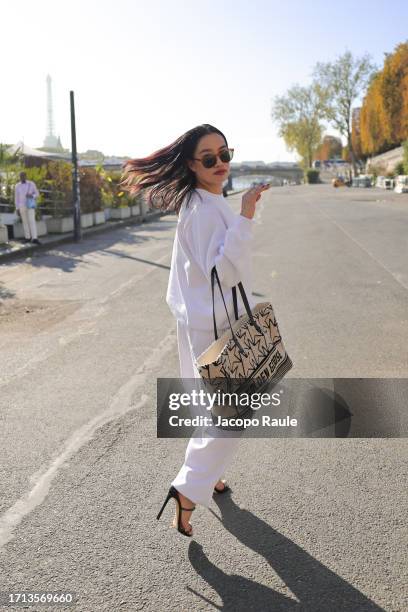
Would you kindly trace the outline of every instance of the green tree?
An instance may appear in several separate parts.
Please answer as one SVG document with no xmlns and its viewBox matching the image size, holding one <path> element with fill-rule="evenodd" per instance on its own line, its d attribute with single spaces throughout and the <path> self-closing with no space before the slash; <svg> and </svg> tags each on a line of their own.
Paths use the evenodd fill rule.
<svg viewBox="0 0 408 612">
<path fill-rule="evenodd" d="M 283 138 L 288 149 L 297 152 L 302 159 L 301 164 L 306 169 L 311 167 L 314 151 L 321 142 L 323 130 L 320 119 L 326 104 L 326 96 L 324 90 L 315 83 L 310 86 L 302 87 L 296 84 L 290 88 L 284 96 L 278 96 L 274 98 L 271 116 L 273 120 L 278 126 L 278 134 Z"/>
<path fill-rule="evenodd" d="M 322 63 L 318 62 L 313 70 L 314 82 L 325 88 L 327 95 L 327 103 L 324 109 L 324 118 L 336 128 L 346 138 L 354 173 L 357 174 L 356 159 L 352 139 L 352 111 L 353 105 L 370 82 L 377 68 L 372 64 L 370 55 L 366 54 L 359 58 L 354 58 L 351 52 L 347 51 L 333 62 Z"/>
<path fill-rule="evenodd" d="M 6 165 L 11 163 L 15 161 L 15 159 L 8 151 L 8 149 L 9 145 L 2 143 L 0 143 L 0 166 Z"/>
<path fill-rule="evenodd" d="M 405 176 L 406 175 L 408 175 L 408 140 L 406 140 L 402 142 L 403 150 L 403 157 L 402 164 Z"/>
</svg>

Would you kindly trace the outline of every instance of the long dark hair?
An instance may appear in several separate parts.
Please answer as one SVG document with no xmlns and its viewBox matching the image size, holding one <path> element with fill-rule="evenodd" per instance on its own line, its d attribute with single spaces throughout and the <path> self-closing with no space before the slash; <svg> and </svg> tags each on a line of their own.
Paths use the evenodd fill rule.
<svg viewBox="0 0 408 612">
<path fill-rule="evenodd" d="M 227 140 L 222 132 L 210 124 L 202 124 L 189 130 L 169 145 L 144 158 L 131 159 L 124 163 L 120 186 L 134 196 L 146 188 L 147 192 L 147 201 L 150 208 L 157 208 L 164 211 L 173 211 L 178 214 L 184 198 L 188 195 L 187 207 L 189 203 L 196 184 L 196 174 L 188 167 L 187 159 L 192 159 L 199 139 L 205 135 L 216 132 L 223 137 L 227 146 Z"/>
</svg>

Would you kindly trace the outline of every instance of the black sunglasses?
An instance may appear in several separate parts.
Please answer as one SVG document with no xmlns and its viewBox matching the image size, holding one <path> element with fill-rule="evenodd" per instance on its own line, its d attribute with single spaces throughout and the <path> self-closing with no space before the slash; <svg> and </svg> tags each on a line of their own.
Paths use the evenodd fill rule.
<svg viewBox="0 0 408 612">
<path fill-rule="evenodd" d="M 222 162 L 226 163 L 230 162 L 233 157 L 234 152 L 234 148 L 229 148 L 222 151 L 217 155 L 213 154 L 209 154 L 205 155 L 201 158 L 191 158 L 201 162 L 205 168 L 211 168 L 215 166 L 217 162 L 217 157 L 219 157 Z"/>
</svg>

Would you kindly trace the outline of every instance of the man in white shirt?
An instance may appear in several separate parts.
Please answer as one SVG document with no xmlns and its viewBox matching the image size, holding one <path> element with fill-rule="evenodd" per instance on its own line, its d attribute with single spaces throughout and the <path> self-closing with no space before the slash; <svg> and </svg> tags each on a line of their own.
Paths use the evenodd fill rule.
<svg viewBox="0 0 408 612">
<path fill-rule="evenodd" d="M 35 217 L 35 208 L 27 208 L 27 196 L 31 196 L 35 199 L 39 196 L 39 192 L 34 182 L 27 179 L 25 172 L 20 172 L 20 181 L 15 185 L 14 198 L 16 210 L 20 215 L 22 220 L 25 238 L 24 237 L 24 242 L 31 242 L 37 244 L 41 244 L 37 237 L 37 231 Z"/>
</svg>

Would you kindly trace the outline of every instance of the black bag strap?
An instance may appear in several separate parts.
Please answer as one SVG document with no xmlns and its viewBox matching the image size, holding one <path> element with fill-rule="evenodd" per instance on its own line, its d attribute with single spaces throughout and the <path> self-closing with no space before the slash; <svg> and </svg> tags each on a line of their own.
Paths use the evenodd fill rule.
<svg viewBox="0 0 408 612">
<path fill-rule="evenodd" d="M 214 280 L 216 279 L 223 301 L 229 324 L 233 338 L 238 347 L 240 352 L 246 352 L 242 348 L 233 330 L 221 286 L 216 268 L 216 266 L 214 266 L 211 271 L 211 285 L 212 291 L 213 313 L 213 317 L 214 333 L 215 339 L 218 339 L 218 335 L 216 323 L 214 295 Z M 248 301 L 244 288 L 240 281 L 238 285 L 245 308 L 252 325 L 256 328 L 258 332 L 262 333 L 262 331 L 254 319 Z M 236 320 L 238 320 L 238 311 L 236 290 L 234 285 L 233 290 L 234 308 Z"/>
<path fill-rule="evenodd" d="M 235 317 L 236 321 L 237 321 L 239 317 L 238 314 L 238 306 L 237 299 L 236 286 L 233 286 L 232 288 L 233 304 Z"/>
<path fill-rule="evenodd" d="M 262 331 L 258 327 L 258 325 L 253 318 L 252 312 L 243 286 L 241 282 L 239 282 L 238 285 L 245 308 L 248 315 L 252 323 L 258 331 Z M 236 320 L 238 320 L 238 311 L 236 291 L 235 285 L 232 289 L 233 293 L 234 309 Z"/>
<path fill-rule="evenodd" d="M 230 320 L 228 312 L 218 276 L 215 265 L 211 271 L 211 283 L 212 291 L 213 313 L 214 335 L 216 340 L 218 339 L 218 335 L 216 323 L 215 313 L 214 290 L 214 279 L 216 278 L 221 294 L 223 301 L 228 320 L 231 331 L 232 336 L 238 349 L 240 353 L 245 355 L 245 351 L 239 342 L 233 330 Z"/>
</svg>

